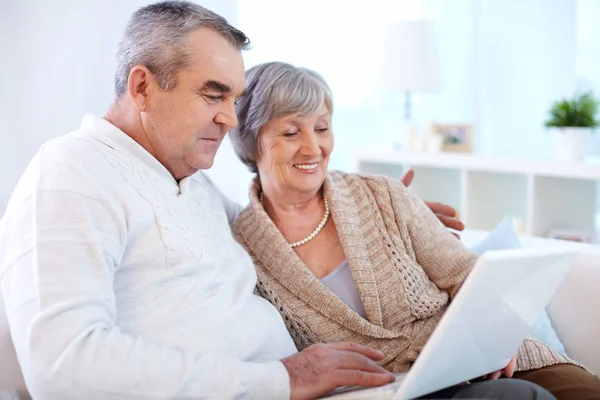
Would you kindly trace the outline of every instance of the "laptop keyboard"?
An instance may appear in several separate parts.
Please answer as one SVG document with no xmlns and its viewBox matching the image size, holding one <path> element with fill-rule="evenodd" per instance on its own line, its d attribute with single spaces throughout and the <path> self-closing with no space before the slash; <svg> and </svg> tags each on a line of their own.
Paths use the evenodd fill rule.
<svg viewBox="0 0 600 400">
<path fill-rule="evenodd" d="M 395 394 L 400 387 L 406 376 L 405 372 L 400 374 L 396 374 L 396 378 L 394 382 L 375 388 L 355 386 L 338 388 L 322 398 L 341 400 L 365 400 L 369 399 L 378 400 L 392 400 Z"/>
</svg>

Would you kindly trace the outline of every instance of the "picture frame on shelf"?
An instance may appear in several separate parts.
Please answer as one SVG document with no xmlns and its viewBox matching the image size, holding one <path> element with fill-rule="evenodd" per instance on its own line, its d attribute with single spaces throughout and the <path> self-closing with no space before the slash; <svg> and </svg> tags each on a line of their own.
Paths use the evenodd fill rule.
<svg viewBox="0 0 600 400">
<path fill-rule="evenodd" d="M 468 124 L 450 124 L 432 123 L 430 129 L 430 135 L 441 136 L 442 140 L 441 150 L 444 152 L 450 152 L 471 153 L 473 150 L 473 126 Z"/>
</svg>

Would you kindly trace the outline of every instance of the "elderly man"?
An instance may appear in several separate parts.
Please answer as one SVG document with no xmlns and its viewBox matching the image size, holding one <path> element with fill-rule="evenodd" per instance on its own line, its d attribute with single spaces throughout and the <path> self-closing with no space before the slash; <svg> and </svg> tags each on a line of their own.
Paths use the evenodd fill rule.
<svg viewBox="0 0 600 400">
<path fill-rule="evenodd" d="M 0 227 L 0 281 L 6 316 L 0 315 L 3 336 L 0 349 L 15 349 L 16 358 L 0 354 L 3 373 L 22 370 L 20 394 L 38 399 L 136 399 L 199 398 L 310 399 L 343 385 L 381 385 L 394 379 L 375 362 L 382 356 L 372 349 L 345 343 L 314 346 L 298 354 L 279 314 L 268 302 L 252 294 L 257 278 L 250 258 L 234 240 L 229 227 L 240 208 L 225 198 L 199 170 L 209 168 L 224 136 L 237 122 L 233 104 L 244 89 L 244 67 L 241 52 L 249 43 L 245 35 L 216 14 L 188 2 L 166 2 L 143 7 L 132 16 L 119 49 L 115 81 L 116 99 L 103 119 L 88 114 L 77 131 L 46 143 L 29 165 L 14 192 Z M 537 387 L 523 385 L 495 385 L 491 382 L 483 389 L 489 394 L 501 388 L 506 397 L 536 398 Z"/>
</svg>

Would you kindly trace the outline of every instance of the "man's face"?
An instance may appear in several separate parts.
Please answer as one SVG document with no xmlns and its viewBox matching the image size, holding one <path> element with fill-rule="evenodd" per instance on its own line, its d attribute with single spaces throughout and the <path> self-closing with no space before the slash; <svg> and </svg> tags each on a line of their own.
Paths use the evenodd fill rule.
<svg viewBox="0 0 600 400">
<path fill-rule="evenodd" d="M 167 91 L 159 90 L 156 81 L 152 84 L 153 90 L 149 91 L 145 110 L 142 114 L 142 123 L 155 157 L 170 171 L 177 180 L 190 175 L 201 169 L 209 169 L 213 164 L 215 155 L 226 133 L 237 125 L 234 104 L 244 88 L 244 65 L 241 53 L 224 38 L 208 28 L 200 28 L 189 36 L 188 49 L 192 62 L 190 67 L 180 70 L 176 75 L 177 83 L 174 89 Z"/>
</svg>

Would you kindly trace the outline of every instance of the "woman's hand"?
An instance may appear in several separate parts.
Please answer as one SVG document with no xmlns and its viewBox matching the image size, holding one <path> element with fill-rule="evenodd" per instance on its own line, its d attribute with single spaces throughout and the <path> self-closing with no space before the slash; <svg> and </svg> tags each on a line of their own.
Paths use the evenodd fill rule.
<svg viewBox="0 0 600 400">
<path fill-rule="evenodd" d="M 515 371 L 517 362 L 517 356 L 519 355 L 515 355 L 504 369 L 491 373 L 488 378 L 490 380 L 496 380 L 502 376 L 503 375 L 507 377 L 507 378 L 511 378 L 513 375 Z"/>
<path fill-rule="evenodd" d="M 464 224 L 460 220 L 456 218 L 456 211 L 453 207 L 437 202 L 425 201 L 425 203 L 442 223 L 447 227 L 454 230 L 460 231 L 464 230 Z M 400 180 L 406 187 L 409 187 L 414 177 L 414 170 L 409 169 Z M 459 235 L 453 232 L 452 233 L 453 235 L 460 239 Z"/>
</svg>

